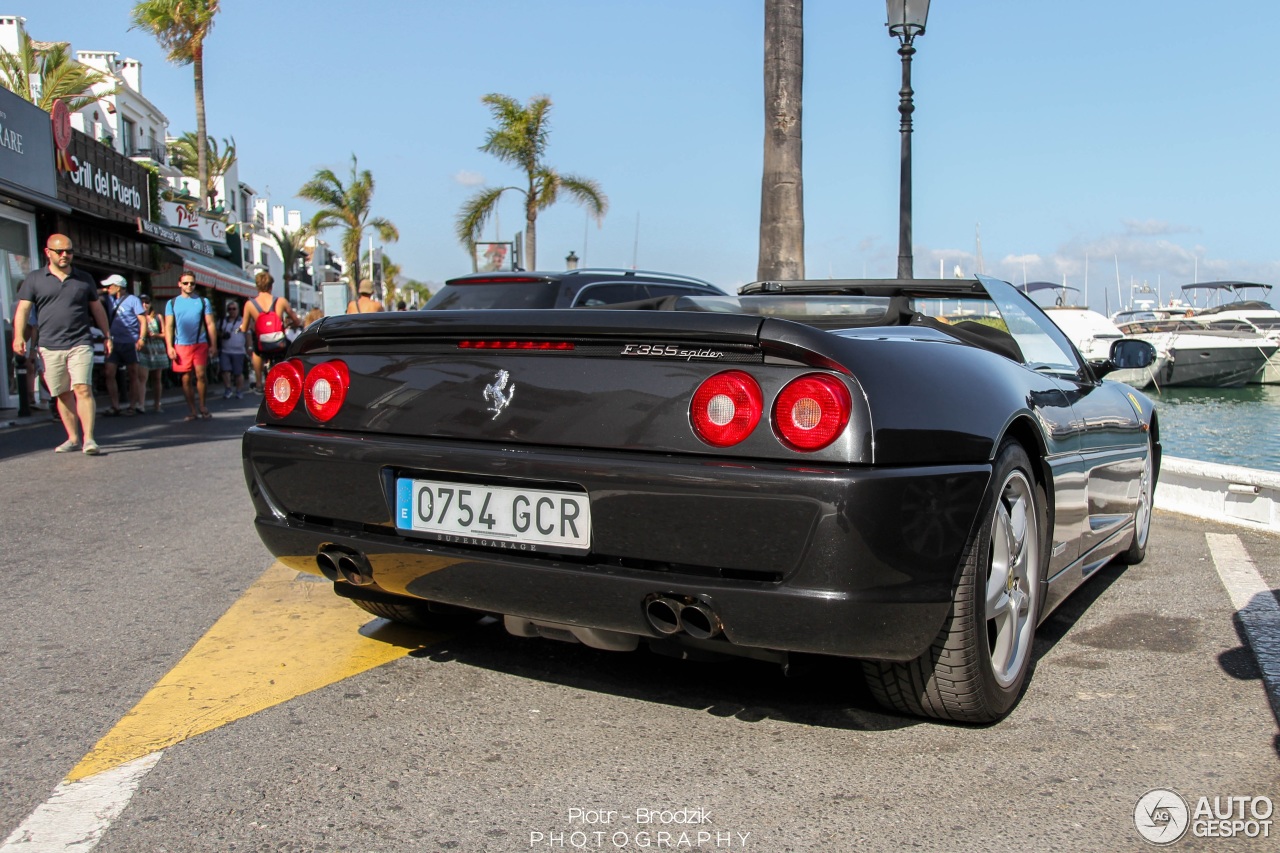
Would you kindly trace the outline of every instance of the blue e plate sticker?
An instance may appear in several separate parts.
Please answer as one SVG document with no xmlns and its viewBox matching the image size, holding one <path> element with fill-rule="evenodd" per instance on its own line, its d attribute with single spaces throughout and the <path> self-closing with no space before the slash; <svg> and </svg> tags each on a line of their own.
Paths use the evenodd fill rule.
<svg viewBox="0 0 1280 853">
<path fill-rule="evenodd" d="M 412 505 L 412 495 L 413 481 L 409 479 L 397 479 L 397 514 L 396 527 L 403 529 L 411 529 L 411 520 L 410 516 Z"/>
</svg>

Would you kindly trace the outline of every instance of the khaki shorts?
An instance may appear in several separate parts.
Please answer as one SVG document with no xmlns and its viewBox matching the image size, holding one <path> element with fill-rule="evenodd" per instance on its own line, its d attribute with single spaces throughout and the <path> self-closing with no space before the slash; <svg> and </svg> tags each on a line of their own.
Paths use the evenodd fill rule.
<svg viewBox="0 0 1280 853">
<path fill-rule="evenodd" d="M 40 354 L 45 366 L 44 375 L 50 394 L 56 397 L 68 392 L 76 385 L 91 386 L 93 365 L 93 345 L 86 344 L 66 350 L 57 350 L 40 347 Z"/>
</svg>

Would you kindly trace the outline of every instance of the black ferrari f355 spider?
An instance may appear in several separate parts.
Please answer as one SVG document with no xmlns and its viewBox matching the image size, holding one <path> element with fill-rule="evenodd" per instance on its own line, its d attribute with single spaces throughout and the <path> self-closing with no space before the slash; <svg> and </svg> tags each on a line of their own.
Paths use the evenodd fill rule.
<svg viewBox="0 0 1280 853">
<path fill-rule="evenodd" d="M 1103 379 L 1111 369 L 1147 367 L 1155 351 L 1142 340 L 1117 340 L 1107 361 L 1088 363 L 1036 305 L 1008 283 L 980 276 L 973 280 L 758 282 L 731 296 L 677 296 L 602 309 L 408 312 L 328 318 L 310 327 L 269 374 L 257 423 L 243 437 L 244 468 L 262 541 L 283 563 L 331 579 L 337 592 L 379 617 L 421 624 L 455 612 L 499 614 L 512 635 L 579 641 L 596 648 L 719 652 L 777 661 L 805 652 L 859 659 L 877 700 L 898 712 L 971 722 L 996 721 L 1012 709 L 1025 686 L 1037 624 L 1083 580 L 1112 558 L 1135 563 L 1145 556 L 1160 457 L 1159 424 L 1151 402 L 1131 387 Z"/>
</svg>

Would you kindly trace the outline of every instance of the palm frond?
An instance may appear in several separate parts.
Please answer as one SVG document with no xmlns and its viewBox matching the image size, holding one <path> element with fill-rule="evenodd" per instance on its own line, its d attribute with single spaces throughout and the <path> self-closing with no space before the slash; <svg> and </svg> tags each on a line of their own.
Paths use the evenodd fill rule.
<svg viewBox="0 0 1280 853">
<path fill-rule="evenodd" d="M 110 75 L 92 68 L 71 57 L 69 45 L 65 42 L 37 43 L 23 30 L 17 53 L 0 52 L 0 85 L 49 112 L 57 101 L 64 101 L 73 112 L 119 91 L 115 85 L 96 93 L 94 88 L 111 80 Z"/>
<path fill-rule="evenodd" d="M 34 84 L 40 73 L 40 61 L 33 46 L 31 37 L 24 31 L 19 43 L 19 49 L 16 54 L 6 51 L 0 54 L 0 85 L 28 101 L 35 102 Z"/>
<path fill-rule="evenodd" d="M 168 60 L 178 65 L 189 65 L 200 55 L 203 43 L 212 29 L 220 6 L 220 0 L 138 0 L 131 12 L 131 29 L 140 29 L 151 33 L 166 52 Z"/>
<path fill-rule="evenodd" d="M 342 220 L 332 211 L 326 209 L 318 212 L 314 215 L 308 224 L 310 231 L 315 234 L 320 234 L 334 227 L 344 224 Z"/>
<path fill-rule="evenodd" d="M 599 224 L 608 212 L 609 201 L 596 180 L 573 175 L 559 175 L 559 188 L 572 197 L 576 202 L 587 210 Z"/>
<path fill-rule="evenodd" d="M 518 192 L 524 192 L 514 187 L 482 188 L 464 203 L 455 220 L 455 233 L 461 243 L 469 249 L 479 240 L 489 219 L 493 214 L 500 198 L 508 189 L 514 189 Z"/>
<path fill-rule="evenodd" d="M 344 226 L 341 242 L 343 260 L 353 288 L 361 275 L 360 252 L 366 226 L 374 228 L 386 243 L 398 240 L 398 231 L 391 222 L 381 217 L 370 219 L 375 182 L 370 169 L 360 170 L 357 157 L 352 153 L 349 180 L 345 183 L 330 169 L 324 168 L 317 170 L 313 177 L 298 190 L 298 197 L 314 202 L 322 207 L 311 219 L 311 227 L 316 234 L 337 226 Z"/>
<path fill-rule="evenodd" d="M 346 207 L 347 200 L 336 178 L 330 173 L 325 178 L 323 170 L 300 188 L 297 193 L 298 197 L 321 205 L 336 216 L 336 211 Z"/>
</svg>

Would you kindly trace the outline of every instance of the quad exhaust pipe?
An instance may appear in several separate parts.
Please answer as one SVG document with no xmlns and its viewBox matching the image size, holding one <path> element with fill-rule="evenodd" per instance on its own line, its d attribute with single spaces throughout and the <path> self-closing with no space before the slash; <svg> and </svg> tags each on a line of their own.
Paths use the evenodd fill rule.
<svg viewBox="0 0 1280 853">
<path fill-rule="evenodd" d="M 372 568 L 366 555 L 332 546 L 326 546 L 317 553 L 316 560 L 320 572 L 330 581 L 344 581 L 356 586 L 366 586 L 373 583 Z"/>
<path fill-rule="evenodd" d="M 695 597 L 656 593 L 646 598 L 644 609 L 649 624 L 661 635 L 670 636 L 682 633 L 694 639 L 710 639 L 720 634 L 724 625 L 708 599 Z"/>
</svg>

